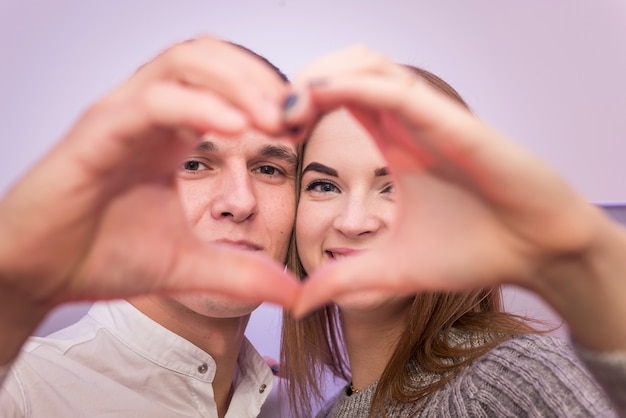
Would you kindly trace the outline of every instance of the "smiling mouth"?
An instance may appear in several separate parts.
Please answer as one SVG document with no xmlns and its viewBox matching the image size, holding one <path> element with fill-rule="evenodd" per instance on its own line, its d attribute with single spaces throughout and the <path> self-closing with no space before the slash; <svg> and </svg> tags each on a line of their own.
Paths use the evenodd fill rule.
<svg viewBox="0 0 626 418">
<path fill-rule="evenodd" d="M 343 250 L 339 251 L 325 250 L 325 255 L 326 253 L 327 258 L 334 260 L 339 260 L 362 253 L 362 251 L 360 250 Z"/>
</svg>

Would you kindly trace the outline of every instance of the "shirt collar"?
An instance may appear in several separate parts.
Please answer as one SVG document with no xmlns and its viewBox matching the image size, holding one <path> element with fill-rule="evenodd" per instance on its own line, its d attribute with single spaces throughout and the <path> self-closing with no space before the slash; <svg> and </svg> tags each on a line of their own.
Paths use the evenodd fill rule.
<svg viewBox="0 0 626 418">
<path fill-rule="evenodd" d="M 172 371 L 206 382 L 213 382 L 216 370 L 216 363 L 211 356 L 190 342 L 151 319 L 125 300 L 118 300 L 106 302 L 97 302 L 92 306 L 87 315 L 105 327 L 127 347 L 148 360 Z M 273 374 L 263 358 L 254 348 L 247 339 L 244 339 L 240 352 L 238 362 L 240 370 L 240 375 L 236 384 L 236 392 L 240 390 L 251 391 L 262 394 L 263 400 L 273 387 Z"/>
</svg>

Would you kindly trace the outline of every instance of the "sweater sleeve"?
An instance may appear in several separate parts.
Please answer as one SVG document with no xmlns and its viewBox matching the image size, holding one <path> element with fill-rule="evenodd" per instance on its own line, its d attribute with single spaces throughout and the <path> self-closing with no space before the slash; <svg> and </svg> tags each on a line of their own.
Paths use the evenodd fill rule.
<svg viewBox="0 0 626 418">
<path fill-rule="evenodd" d="M 617 415 L 610 402 L 567 343 L 557 338 L 537 335 L 523 335 L 505 342 L 474 362 L 461 376 L 459 384 L 461 396 L 466 398 L 464 404 L 477 409 L 474 411 L 465 411 L 469 416 L 528 417 L 612 417 Z"/>
<path fill-rule="evenodd" d="M 626 351 L 600 352 L 588 350 L 579 345 L 574 342 L 573 345 L 578 355 L 587 367 L 608 396 L 613 402 L 620 416 L 626 417 Z"/>
</svg>

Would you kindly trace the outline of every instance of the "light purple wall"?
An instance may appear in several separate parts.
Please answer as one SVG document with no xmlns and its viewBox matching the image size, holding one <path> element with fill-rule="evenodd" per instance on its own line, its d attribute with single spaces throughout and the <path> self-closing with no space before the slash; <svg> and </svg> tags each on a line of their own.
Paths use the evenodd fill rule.
<svg viewBox="0 0 626 418">
<path fill-rule="evenodd" d="M 79 0 L 0 0 L 0 136 L 4 145 L 0 158 L 0 192 L 57 140 L 85 106 L 130 74 L 138 65 L 171 43 L 207 32 L 243 43 L 272 59 L 291 75 L 313 58 L 332 50 L 360 42 L 385 52 L 398 60 L 424 66 L 452 82 L 480 116 L 549 161 L 590 200 L 599 203 L 625 203 L 626 191 L 621 185 L 626 169 L 621 160 L 626 153 L 626 117 L 626 10 L 624 0 L 600 0 L 592 2 L 561 0 L 498 1 L 408 0 L 243 0 L 227 1 L 205 0 L 141 0 L 88 2 Z"/>
<path fill-rule="evenodd" d="M 0 0 L 0 136 L 3 146 L 0 155 L 0 194 L 54 144 L 86 105 L 128 76 L 137 66 L 169 44 L 207 32 L 242 43 L 264 55 L 291 74 L 320 54 L 359 42 L 385 52 L 397 60 L 419 65 L 438 73 L 458 89 L 478 115 L 547 160 L 589 200 L 596 203 L 626 203 L 625 175 L 626 129 L 626 3 L 621 0 L 600 0 L 592 2 L 572 2 L 568 0 L 491 1 L 413 0 L 376 1 L 370 0 L 243 0 L 234 1 L 196 0 L 141 0 L 88 2 L 83 0 Z M 264 305 L 253 317 L 248 334 L 263 354 L 278 355 L 278 309 Z M 516 311 L 554 319 L 550 311 L 535 299 L 518 290 L 506 292 L 509 306 Z M 86 310 L 86 304 L 63 308 L 51 316 L 39 332 L 57 328 Z"/>
</svg>

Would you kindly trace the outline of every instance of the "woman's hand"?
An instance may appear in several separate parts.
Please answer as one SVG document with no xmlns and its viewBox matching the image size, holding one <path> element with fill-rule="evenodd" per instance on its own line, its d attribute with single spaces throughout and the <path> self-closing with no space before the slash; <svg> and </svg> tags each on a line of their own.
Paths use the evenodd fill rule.
<svg viewBox="0 0 626 418">
<path fill-rule="evenodd" d="M 339 106 L 346 106 L 368 130 L 384 154 L 395 177 L 399 206 L 398 219 L 390 238 L 374 251 L 323 267 L 307 279 L 295 312 L 301 314 L 343 293 L 375 288 L 409 293 L 432 290 L 457 290 L 506 283 L 522 285 L 540 293 L 567 319 L 586 329 L 578 334 L 589 346 L 591 327 L 590 318 L 603 314 L 607 301 L 620 319 L 626 314 L 614 299 L 617 288 L 625 298 L 626 266 L 617 255 L 626 245 L 623 231 L 582 198 L 549 167 L 486 125 L 464 108 L 451 100 L 406 69 L 373 52 L 357 47 L 325 58 L 307 68 L 295 81 L 300 91 L 299 99 L 285 114 L 290 125 L 307 125 L 319 114 Z M 594 309 L 594 315 L 580 311 L 580 303 Z"/>
</svg>

